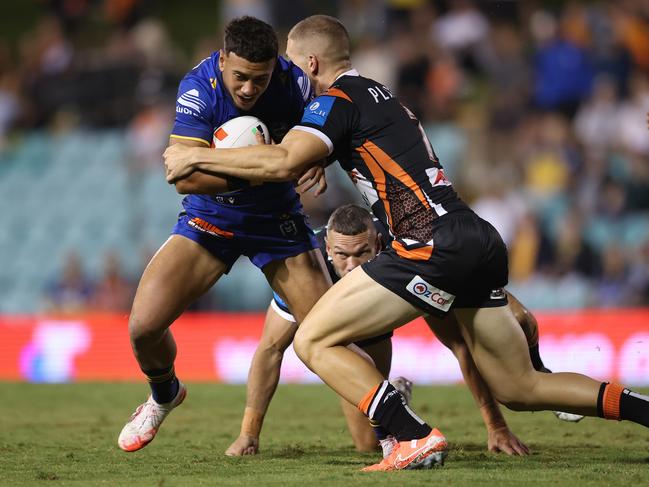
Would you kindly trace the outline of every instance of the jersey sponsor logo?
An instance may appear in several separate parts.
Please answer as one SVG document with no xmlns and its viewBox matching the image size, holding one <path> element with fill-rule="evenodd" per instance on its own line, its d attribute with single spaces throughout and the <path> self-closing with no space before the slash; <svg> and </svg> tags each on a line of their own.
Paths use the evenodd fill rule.
<svg viewBox="0 0 649 487">
<path fill-rule="evenodd" d="M 418 298 L 430 305 L 445 312 L 449 310 L 454 300 L 455 296 L 433 286 L 417 275 L 410 282 L 406 287 L 409 292 Z"/>
<path fill-rule="evenodd" d="M 325 124 L 336 97 L 328 96 L 320 96 L 305 109 L 302 119 L 302 123 L 307 123 L 323 127 Z"/>
<path fill-rule="evenodd" d="M 210 235 L 222 238 L 231 239 L 234 237 L 234 233 L 221 229 L 210 223 L 200 218 L 196 217 L 187 222 L 190 226 L 202 232 L 210 234 Z"/>
<path fill-rule="evenodd" d="M 505 299 L 506 295 L 504 290 L 503 288 L 499 288 L 491 291 L 490 295 L 490 299 L 493 300 L 500 300 Z"/>
<path fill-rule="evenodd" d="M 177 106 L 176 111 L 179 113 L 184 113 L 188 114 L 197 115 L 207 107 L 206 103 L 200 99 L 198 89 L 191 89 L 180 96 L 177 100 Z"/>
<path fill-rule="evenodd" d="M 195 112 L 194 112 L 190 109 L 178 106 L 176 108 L 176 113 L 184 114 L 189 115 L 195 115 Z"/>
</svg>

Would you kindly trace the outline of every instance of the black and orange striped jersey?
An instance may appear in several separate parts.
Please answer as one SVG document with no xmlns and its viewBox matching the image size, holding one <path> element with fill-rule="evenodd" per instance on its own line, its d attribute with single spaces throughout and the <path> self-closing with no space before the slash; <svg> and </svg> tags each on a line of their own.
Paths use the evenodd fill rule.
<svg viewBox="0 0 649 487">
<path fill-rule="evenodd" d="M 332 159 L 336 159 L 347 172 L 373 213 L 388 226 L 394 239 L 392 246 L 402 257 L 417 260 L 427 260 L 432 252 L 432 221 L 448 212 L 469 208 L 455 192 L 418 120 L 386 87 L 375 81 L 361 76 L 353 69 L 338 77 L 328 91 L 314 99 L 306 109 L 299 125 L 293 128 L 314 134 L 327 144 Z"/>
</svg>

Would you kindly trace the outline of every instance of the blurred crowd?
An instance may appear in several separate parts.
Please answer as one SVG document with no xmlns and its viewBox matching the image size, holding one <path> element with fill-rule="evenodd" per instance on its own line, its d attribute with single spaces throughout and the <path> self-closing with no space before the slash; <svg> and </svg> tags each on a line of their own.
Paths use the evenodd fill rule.
<svg viewBox="0 0 649 487">
<path fill-rule="evenodd" d="M 277 27 L 281 41 L 294 22 L 315 12 L 339 16 L 352 36 L 354 65 L 361 73 L 393 88 L 401 101 L 419 116 L 447 173 L 463 198 L 499 230 L 510 250 L 510 275 L 513 288 L 525 294 L 550 307 L 649 305 L 649 48 L 649 0 L 591 1 L 347 0 L 339 2 L 234 0 L 220 2 L 220 19 L 214 19 L 214 32 L 197 35 L 192 53 L 178 49 L 165 23 L 156 18 L 156 2 L 132 0 L 52 1 L 34 30 L 25 34 L 15 49 L 0 43 L 0 144 L 8 142 L 10 133 L 38 128 L 57 131 L 75 128 L 124 128 L 134 166 L 142 171 L 160 170 L 160 158 L 172 121 L 177 82 L 193 63 L 220 47 L 221 28 L 229 18 L 246 14 L 258 16 Z M 347 187 L 334 184 L 329 194 L 315 200 L 307 196 L 304 203 L 315 225 L 324 222 L 333 208 L 355 197 Z M 90 40 L 79 34 L 90 15 L 105 26 L 102 36 Z"/>
<path fill-rule="evenodd" d="M 99 312 L 128 312 L 135 292 L 134 281 L 126 277 L 118 255 L 114 253 L 105 254 L 103 268 L 100 277 L 96 280 L 88 275 L 79 256 L 76 252 L 70 252 L 63 263 L 61 275 L 46 284 L 43 305 L 46 310 L 61 313 L 76 313 L 88 311 Z"/>
</svg>

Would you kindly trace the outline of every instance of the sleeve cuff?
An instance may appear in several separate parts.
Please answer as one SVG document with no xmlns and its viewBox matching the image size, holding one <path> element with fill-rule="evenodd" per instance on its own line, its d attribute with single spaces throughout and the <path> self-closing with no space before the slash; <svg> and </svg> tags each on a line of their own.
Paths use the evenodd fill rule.
<svg viewBox="0 0 649 487">
<path fill-rule="evenodd" d="M 328 154 L 326 155 L 331 155 L 333 151 L 333 144 L 330 138 L 325 134 L 319 130 L 315 129 L 315 128 L 298 125 L 293 127 L 293 129 L 300 130 L 314 135 L 324 142 L 327 146 L 328 150 Z"/>
</svg>

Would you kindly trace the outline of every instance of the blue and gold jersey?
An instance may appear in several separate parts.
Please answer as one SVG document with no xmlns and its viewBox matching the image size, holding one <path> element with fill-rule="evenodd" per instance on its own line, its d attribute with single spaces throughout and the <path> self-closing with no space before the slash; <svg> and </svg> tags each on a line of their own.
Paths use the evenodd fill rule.
<svg viewBox="0 0 649 487">
<path fill-rule="evenodd" d="M 279 56 L 267 90 L 265 90 L 251 111 L 245 112 L 237 108 L 223 82 L 222 76 L 218 66 L 220 52 L 216 51 L 209 57 L 203 60 L 186 75 L 180 83 L 176 104 L 176 118 L 170 137 L 200 141 L 207 146 L 211 145 L 214 130 L 230 119 L 245 115 L 256 116 L 266 124 L 273 139 L 277 141 L 281 140 L 288 130 L 300 121 L 305 106 L 312 97 L 312 89 L 307 76 L 294 64 Z M 259 186 L 254 186 L 241 189 L 226 195 L 236 194 L 241 201 L 248 201 L 252 207 L 256 202 L 263 203 L 265 211 L 289 211 L 300 204 L 292 183 L 266 183 Z M 185 198 L 184 205 L 203 207 L 223 201 L 224 194 L 220 194 L 220 200 L 213 195 L 190 195 Z"/>
</svg>

